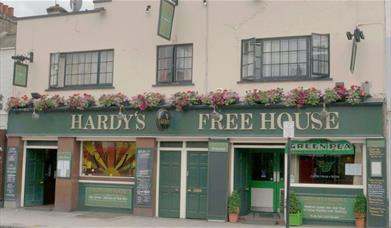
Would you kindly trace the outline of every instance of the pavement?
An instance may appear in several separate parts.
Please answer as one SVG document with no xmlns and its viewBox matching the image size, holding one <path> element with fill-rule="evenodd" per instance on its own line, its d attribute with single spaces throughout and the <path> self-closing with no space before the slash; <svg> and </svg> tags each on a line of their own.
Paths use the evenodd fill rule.
<svg viewBox="0 0 391 228">
<path fill-rule="evenodd" d="M 257 225 L 236 223 L 214 222 L 202 220 L 184 219 L 156 218 L 151 218 L 136 216 L 125 214 L 110 213 L 88 212 L 79 211 L 73 212 L 44 211 L 40 210 L 24 209 L 8 209 L 0 208 L 0 228 L 20 228 L 24 227 L 31 228 L 52 228 L 63 228 L 68 227 L 72 228 L 93 227 L 171 227 L 235 227 L 262 228 L 285 228 L 285 226 L 277 225 L 273 226 L 267 225 Z M 325 228 L 329 227 L 338 228 L 349 228 L 345 226 L 318 226 L 306 225 L 300 227 L 309 228 Z"/>
</svg>

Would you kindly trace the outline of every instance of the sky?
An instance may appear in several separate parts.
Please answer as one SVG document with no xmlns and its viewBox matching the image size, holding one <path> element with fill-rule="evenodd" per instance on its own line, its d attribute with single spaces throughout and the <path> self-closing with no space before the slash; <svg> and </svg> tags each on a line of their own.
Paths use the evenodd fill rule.
<svg viewBox="0 0 391 228">
<path fill-rule="evenodd" d="M 58 1 L 52 0 L 0 0 L 0 2 L 1 2 L 10 6 L 14 7 L 14 13 L 16 17 L 22 17 L 47 14 L 46 13 L 46 8 L 53 6 L 56 2 L 61 6 L 67 10 L 71 12 L 69 0 L 56 0 Z M 94 9 L 93 5 L 92 0 L 83 0 L 82 10 L 89 9 Z"/>
</svg>

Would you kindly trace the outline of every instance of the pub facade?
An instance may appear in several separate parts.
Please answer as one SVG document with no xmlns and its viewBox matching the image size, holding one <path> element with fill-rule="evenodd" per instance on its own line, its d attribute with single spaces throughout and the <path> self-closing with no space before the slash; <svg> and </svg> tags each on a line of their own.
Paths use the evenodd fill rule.
<svg viewBox="0 0 391 228">
<path fill-rule="evenodd" d="M 240 194 L 240 221 L 245 221 L 257 214 L 271 213 L 283 218 L 289 177 L 289 191 L 295 192 L 302 205 L 304 223 L 354 224 L 353 204 L 357 194 L 364 193 L 368 200 L 367 225 L 373 227 L 385 227 L 388 219 L 387 163 L 386 159 L 384 83 L 385 79 L 384 61 L 374 61 L 383 55 L 384 42 L 381 27 L 356 28 L 370 36 L 358 44 L 346 38 L 346 31 L 354 31 L 357 24 L 382 20 L 383 6 L 378 2 L 337 3 L 333 2 L 299 2 L 251 1 L 223 3 L 217 1 L 181 2 L 174 6 L 175 14 L 170 40 L 156 36 L 162 1 L 95 1 L 93 10 L 20 18 L 18 24 L 17 54 L 34 52 L 34 62 L 28 62 L 28 74 L 25 87 L 15 87 L 17 96 L 8 101 L 9 116 L 7 138 L 5 207 L 49 207 L 64 211 L 84 210 L 126 213 L 135 215 L 227 221 L 227 198 L 234 190 Z M 289 140 L 283 136 L 284 124 L 287 120 L 294 123 L 294 137 Z M 291 12 L 276 22 L 272 14 L 288 7 Z M 358 49 L 356 65 L 350 66 L 352 42 Z M 369 7 L 378 14 L 358 13 Z M 129 26 L 123 28 L 122 19 L 126 16 Z M 337 18 L 338 12 L 345 12 L 344 20 Z M 327 19 L 314 12 L 326 14 Z M 275 22 L 272 27 L 266 21 Z"/>
</svg>

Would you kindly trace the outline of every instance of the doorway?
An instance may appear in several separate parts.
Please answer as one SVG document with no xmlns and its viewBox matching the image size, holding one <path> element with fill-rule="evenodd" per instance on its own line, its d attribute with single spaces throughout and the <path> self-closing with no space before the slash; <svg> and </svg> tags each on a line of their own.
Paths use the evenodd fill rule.
<svg viewBox="0 0 391 228">
<path fill-rule="evenodd" d="M 261 213 L 265 212 L 272 213 L 277 213 L 281 211 L 280 206 L 283 199 L 284 179 L 284 148 L 236 148 L 234 156 L 234 190 L 238 191 L 241 199 L 240 214 L 242 216 L 252 213 Z"/>
<path fill-rule="evenodd" d="M 25 183 L 24 196 L 24 207 L 30 207 L 48 205 L 54 205 L 55 195 L 55 184 L 56 180 L 55 177 L 56 173 L 57 157 L 57 149 L 26 149 Z"/>
</svg>

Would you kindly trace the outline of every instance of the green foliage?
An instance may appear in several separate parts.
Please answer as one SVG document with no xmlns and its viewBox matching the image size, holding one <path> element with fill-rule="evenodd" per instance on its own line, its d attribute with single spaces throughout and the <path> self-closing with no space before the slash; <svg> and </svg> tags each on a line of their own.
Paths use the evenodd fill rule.
<svg viewBox="0 0 391 228">
<path fill-rule="evenodd" d="M 289 213 L 291 214 L 295 214 L 302 211 L 302 205 L 300 201 L 299 201 L 295 192 L 291 191 L 289 195 Z"/>
<path fill-rule="evenodd" d="M 366 196 L 362 193 L 360 193 L 356 195 L 354 206 L 354 213 L 364 215 L 366 214 L 367 206 L 367 201 Z"/>
<path fill-rule="evenodd" d="M 238 213 L 239 211 L 240 201 L 240 197 L 238 192 L 237 191 L 233 191 L 229 197 L 228 200 L 228 209 L 229 213 Z"/>
</svg>

